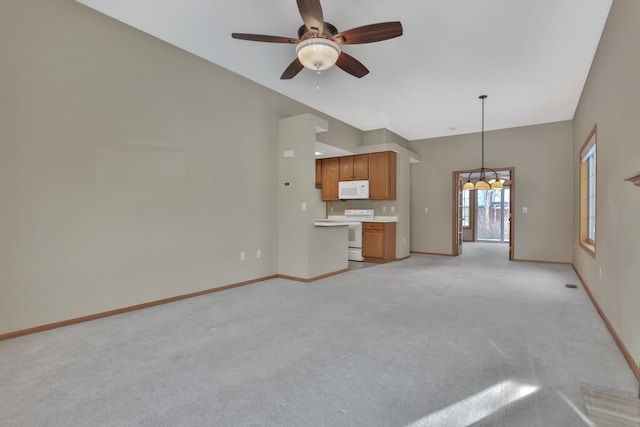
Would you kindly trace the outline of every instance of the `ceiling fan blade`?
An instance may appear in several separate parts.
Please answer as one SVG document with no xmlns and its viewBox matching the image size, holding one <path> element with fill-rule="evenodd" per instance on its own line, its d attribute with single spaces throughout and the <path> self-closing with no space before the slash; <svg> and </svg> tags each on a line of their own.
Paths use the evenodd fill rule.
<svg viewBox="0 0 640 427">
<path fill-rule="evenodd" d="M 346 72 L 358 78 L 360 78 L 368 74 L 369 70 L 360 62 L 358 60 L 342 51 L 339 56 L 337 60 L 336 65 Z"/>
<path fill-rule="evenodd" d="M 397 37 L 403 35 L 403 29 L 401 23 L 397 21 L 393 21 L 367 25 L 355 28 L 336 34 L 334 38 L 338 44 L 361 44 L 381 41 Z"/>
<path fill-rule="evenodd" d="M 322 34 L 323 30 L 324 20 L 321 5 L 319 0 L 297 0 L 297 3 L 300 14 L 305 25 L 310 32 L 314 33 Z"/>
<path fill-rule="evenodd" d="M 281 79 L 290 79 L 296 76 L 304 67 L 297 57 L 296 58 L 285 70 L 281 76 Z"/>
<path fill-rule="evenodd" d="M 232 33 L 232 38 L 253 41 L 265 42 L 280 43 L 298 44 L 301 40 L 292 38 L 276 36 L 264 35 L 253 34 L 239 33 Z"/>
</svg>

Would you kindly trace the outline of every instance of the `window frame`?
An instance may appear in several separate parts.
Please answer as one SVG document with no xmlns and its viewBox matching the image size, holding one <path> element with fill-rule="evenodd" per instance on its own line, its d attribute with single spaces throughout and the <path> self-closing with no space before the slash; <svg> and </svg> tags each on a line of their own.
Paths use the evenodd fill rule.
<svg viewBox="0 0 640 427">
<path fill-rule="evenodd" d="M 475 220 L 474 203 L 474 196 L 470 190 L 462 190 L 463 194 L 462 196 L 463 200 L 463 228 L 466 229 L 472 229 Z M 464 216 L 465 209 L 467 209 L 467 217 Z M 468 200 L 468 205 L 464 203 L 465 200 Z M 465 195 L 468 197 L 465 199 Z"/>
<path fill-rule="evenodd" d="M 591 131 L 585 141 L 579 153 L 580 177 L 580 201 L 579 242 L 581 247 L 594 258 L 596 253 L 597 229 L 597 171 L 598 167 L 597 154 L 597 123 Z"/>
</svg>

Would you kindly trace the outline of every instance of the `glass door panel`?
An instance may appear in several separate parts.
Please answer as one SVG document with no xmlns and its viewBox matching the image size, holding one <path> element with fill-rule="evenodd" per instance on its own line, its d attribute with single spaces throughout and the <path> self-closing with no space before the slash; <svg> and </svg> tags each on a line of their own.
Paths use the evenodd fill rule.
<svg viewBox="0 0 640 427">
<path fill-rule="evenodd" d="M 503 229 L 502 242 L 510 242 L 510 188 L 506 187 L 502 189 L 503 193 L 502 200 L 502 217 Z"/>
<path fill-rule="evenodd" d="M 502 189 L 484 190 L 476 190 L 477 197 L 476 212 L 477 241 L 509 242 L 509 221 L 510 199 L 510 189 L 507 187 Z"/>
</svg>

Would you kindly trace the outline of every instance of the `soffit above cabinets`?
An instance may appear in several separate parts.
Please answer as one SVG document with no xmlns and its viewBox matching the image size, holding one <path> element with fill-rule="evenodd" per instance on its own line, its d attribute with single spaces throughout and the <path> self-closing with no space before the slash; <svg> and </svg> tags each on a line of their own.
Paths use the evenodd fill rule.
<svg viewBox="0 0 640 427">
<path fill-rule="evenodd" d="M 317 159 L 337 157 L 345 156 L 349 155 L 353 155 L 354 153 L 349 151 L 320 142 L 316 142 L 316 153 L 322 153 L 320 154 L 316 154 Z"/>
</svg>

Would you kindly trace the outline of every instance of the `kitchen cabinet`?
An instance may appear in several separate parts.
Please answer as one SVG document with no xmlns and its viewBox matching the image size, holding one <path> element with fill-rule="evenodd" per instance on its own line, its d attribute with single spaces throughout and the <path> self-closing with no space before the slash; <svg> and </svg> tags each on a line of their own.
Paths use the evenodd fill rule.
<svg viewBox="0 0 640 427">
<path fill-rule="evenodd" d="M 369 154 L 364 154 L 360 155 L 346 156 L 340 158 L 340 181 L 361 180 L 365 180 L 369 179 Z"/>
<path fill-rule="evenodd" d="M 397 154 L 391 151 L 381 152 L 316 160 L 316 187 L 322 187 L 322 201 L 338 201 L 338 181 L 369 180 L 369 200 L 396 200 L 396 170 Z"/>
<path fill-rule="evenodd" d="M 315 162 L 316 162 L 315 175 L 315 184 L 316 188 L 321 188 L 322 184 L 322 160 L 320 159 L 316 159 Z"/>
<path fill-rule="evenodd" d="M 340 158 L 331 158 L 327 159 L 322 159 L 321 170 L 322 201 L 335 201 L 339 200 L 338 195 L 338 185 L 340 173 Z"/>
<path fill-rule="evenodd" d="M 369 178 L 369 200 L 396 200 L 396 171 L 397 153 L 389 151 L 387 152 L 370 153 L 368 158 Z"/>
<path fill-rule="evenodd" d="M 396 234 L 396 223 L 364 222 L 362 224 L 363 231 L 362 240 L 362 252 L 363 256 L 367 262 L 385 263 L 395 260 Z"/>
</svg>

